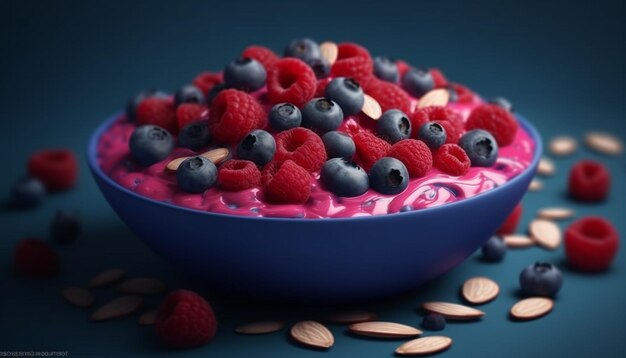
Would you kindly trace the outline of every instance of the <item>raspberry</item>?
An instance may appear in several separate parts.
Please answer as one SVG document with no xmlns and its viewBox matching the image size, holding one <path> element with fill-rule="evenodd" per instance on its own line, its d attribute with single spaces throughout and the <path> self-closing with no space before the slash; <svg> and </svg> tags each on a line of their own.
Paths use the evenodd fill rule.
<svg viewBox="0 0 626 358">
<path fill-rule="evenodd" d="M 208 72 L 203 72 L 196 76 L 193 81 L 193 85 L 200 89 L 207 97 L 209 93 L 214 86 L 223 82 L 223 78 L 221 73 L 215 73 L 206 71 Z"/>
<path fill-rule="evenodd" d="M 242 53 L 240 57 L 253 59 L 261 63 L 268 72 L 280 58 L 271 50 L 265 47 L 261 46 L 253 46 L 255 45 L 247 47 Z"/>
<path fill-rule="evenodd" d="M 368 50 L 361 46 L 353 43 L 342 43 L 338 45 L 338 56 L 336 61 L 331 68 L 331 77 L 350 77 L 357 81 L 364 88 L 373 76 L 373 62 L 369 53 Z"/>
<path fill-rule="evenodd" d="M 172 347 L 179 348 L 183 348 L 197 346 L 205 344 L 212 340 L 215 335 L 217 328 L 217 323 L 213 309 L 206 300 L 195 292 L 180 289 L 172 292 L 167 296 L 160 307 L 154 324 L 156 334 L 163 342 Z"/>
<path fill-rule="evenodd" d="M 392 83 L 376 79 L 372 79 L 364 89 L 366 93 L 378 101 L 383 111 L 384 112 L 390 109 L 398 109 L 407 114 L 411 113 L 410 97 L 405 91 L 398 86 Z"/>
<path fill-rule="evenodd" d="M 445 129 L 447 136 L 446 143 L 451 143 L 456 144 L 459 140 L 463 131 L 461 116 L 448 108 L 439 106 L 433 106 L 420 109 L 415 111 L 411 117 L 412 131 L 411 136 L 416 138 L 420 127 L 427 122 L 435 122 L 441 125 Z"/>
<path fill-rule="evenodd" d="M 483 129 L 491 133 L 494 137 L 499 146 L 505 146 L 511 144 L 515 137 L 516 132 L 518 128 L 518 124 L 514 117 L 505 109 L 495 104 L 482 104 L 474 109 L 471 113 L 466 123 L 465 127 L 467 130 L 478 129 Z"/>
<path fill-rule="evenodd" d="M 362 130 L 354 135 L 352 138 L 356 147 L 356 156 L 361 167 L 368 171 L 369 171 L 373 164 L 388 153 L 391 148 L 391 144 L 366 130 Z"/>
<path fill-rule="evenodd" d="M 261 128 L 265 125 L 266 115 L 261 105 L 257 102 L 255 98 L 244 92 L 232 89 L 227 89 L 220 92 L 213 101 L 209 114 L 209 126 L 216 140 L 222 143 L 233 143 L 238 142 L 248 133 L 252 130 L 257 128 Z"/>
<path fill-rule="evenodd" d="M 399 79 L 401 80 L 405 73 L 409 71 L 411 68 L 411 66 L 409 64 L 402 60 L 396 60 L 396 64 L 398 69 L 399 75 Z"/>
<path fill-rule="evenodd" d="M 521 217 L 523 210 L 522 204 L 520 202 L 509 215 L 504 223 L 500 227 L 496 232 L 499 235 L 509 235 L 515 232 Z"/>
<path fill-rule="evenodd" d="M 324 78 L 326 79 L 321 79 L 317 81 L 316 91 L 314 96 L 317 97 L 325 97 L 325 89 L 332 79 L 333 78 Z"/>
<path fill-rule="evenodd" d="M 564 243 L 566 256 L 570 264 L 577 269 L 584 271 L 602 271 L 609 267 L 617 252 L 619 247 L 619 234 L 612 224 L 607 220 L 603 218 L 594 216 L 587 216 L 575 221 L 566 229 Z"/>
<path fill-rule="evenodd" d="M 151 124 L 159 126 L 176 135 L 178 128 L 178 124 L 176 118 L 176 111 L 175 106 L 172 100 L 168 98 L 151 97 L 141 101 L 137 109 L 137 123 L 141 125 L 147 124 Z"/>
<path fill-rule="evenodd" d="M 39 151 L 31 155 L 28 161 L 28 171 L 31 176 L 41 180 L 49 191 L 59 191 L 66 190 L 74 186 L 77 180 L 78 174 L 78 163 L 75 155 L 70 149 L 48 149 Z"/>
<path fill-rule="evenodd" d="M 283 162 L 275 161 L 268 163 L 262 173 L 262 180 L 264 187 L 264 194 L 269 201 L 280 204 L 297 204 L 306 202 L 310 195 L 311 188 L 310 175 L 308 171 L 291 160 L 287 160 Z"/>
<path fill-rule="evenodd" d="M 297 164 L 310 172 L 314 172 L 319 170 L 327 159 L 327 155 L 325 149 L 322 139 L 315 133 L 307 128 L 297 127 L 279 133 L 275 136 L 276 148 L 274 159 L 280 161 L 292 160 Z"/>
<path fill-rule="evenodd" d="M 21 241 L 18 245 L 15 251 L 14 262 L 14 269 L 17 274 L 22 277 L 33 278 L 46 278 L 54 276 L 58 274 L 60 270 L 60 261 L 58 256 L 44 241 L 37 239 L 29 238 Z"/>
<path fill-rule="evenodd" d="M 454 83 L 449 83 L 449 87 L 453 89 L 456 95 L 456 102 L 461 103 L 472 103 L 474 100 L 475 95 L 474 94 L 470 89 L 460 84 Z"/>
<path fill-rule="evenodd" d="M 199 120 L 203 120 L 208 118 L 208 108 L 204 105 L 192 103 L 183 103 L 177 107 L 176 111 L 176 115 L 178 126 L 179 131 L 188 124 Z"/>
<path fill-rule="evenodd" d="M 464 150 L 456 144 L 449 143 L 441 146 L 438 150 L 434 152 L 433 161 L 435 167 L 447 174 L 454 176 L 460 176 L 465 174 L 469 170 L 471 162 Z"/>
<path fill-rule="evenodd" d="M 254 162 L 246 160 L 229 160 L 220 166 L 218 172 L 218 183 L 221 189 L 227 191 L 239 191 L 259 186 L 261 182 L 261 173 Z"/>
<path fill-rule="evenodd" d="M 317 84 L 317 80 L 313 71 L 307 64 L 300 60 L 295 58 L 285 58 L 276 62 L 268 74 L 267 81 L 267 98 L 271 104 L 275 104 L 285 102 L 291 103 L 299 107 L 301 107 L 312 99 L 315 93 Z"/>
<path fill-rule="evenodd" d="M 432 155 L 430 150 L 426 144 L 421 140 L 409 139 L 405 139 L 394 144 L 385 156 L 395 158 L 401 161 L 406 167 L 409 173 L 410 177 L 422 177 L 432 168 Z"/>
<path fill-rule="evenodd" d="M 610 188 L 611 176 L 607 168 L 601 163 L 590 160 L 581 160 L 571 168 L 569 176 L 568 187 L 570 195 L 577 200 L 589 202 L 604 200 L 607 196 Z"/>
<path fill-rule="evenodd" d="M 446 78 L 442 72 L 439 69 L 435 68 L 430 68 L 429 71 L 433 79 L 435 88 L 443 88 L 447 86 L 448 82 Z"/>
</svg>

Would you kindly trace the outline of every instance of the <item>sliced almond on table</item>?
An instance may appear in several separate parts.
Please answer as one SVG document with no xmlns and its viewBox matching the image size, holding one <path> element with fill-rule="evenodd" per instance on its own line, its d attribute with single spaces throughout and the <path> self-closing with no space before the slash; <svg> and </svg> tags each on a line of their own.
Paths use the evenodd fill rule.
<svg viewBox="0 0 626 358">
<path fill-rule="evenodd" d="M 588 132 L 585 137 L 585 144 L 591 149 L 598 152 L 606 155 L 615 156 L 622 154 L 623 150 L 623 145 L 621 141 L 617 138 L 609 134 L 597 132 Z"/>
<path fill-rule="evenodd" d="M 567 136 L 560 136 L 552 139 L 549 144 L 549 149 L 551 153 L 556 156 L 567 156 L 572 154 L 577 148 L 577 142 L 574 138 Z"/>
<path fill-rule="evenodd" d="M 560 228 L 553 222 L 548 220 L 540 219 L 534 219 L 530 224 L 529 229 L 529 233 L 532 239 L 539 245 L 552 250 L 556 249 L 560 245 L 561 241 L 562 234 Z"/>
<path fill-rule="evenodd" d="M 65 299 L 70 303 L 75 306 L 83 308 L 91 306 L 95 302 L 95 298 L 93 294 L 85 288 L 79 287 L 69 287 L 62 290 L 62 294 Z"/>
<path fill-rule="evenodd" d="M 290 333 L 293 339 L 307 346 L 318 348 L 330 348 L 334 343 L 334 338 L 331 332 L 325 326 L 318 322 L 314 321 L 301 321 L 292 326 Z"/>
<path fill-rule="evenodd" d="M 575 216 L 575 212 L 571 209 L 559 207 L 550 207 L 544 208 L 539 210 L 538 215 L 539 218 L 549 220 L 562 220 L 569 219 Z"/>
<path fill-rule="evenodd" d="M 505 235 L 502 238 L 508 248 L 525 248 L 530 247 L 535 245 L 535 242 L 529 237 L 525 235 L 515 234 Z"/>
<path fill-rule="evenodd" d="M 372 119 L 377 120 L 381 117 L 382 113 L 382 109 L 379 103 L 372 97 L 365 93 L 364 98 L 364 103 L 362 108 L 362 112 L 366 115 Z"/>
<path fill-rule="evenodd" d="M 101 321 L 125 316 L 133 313 L 141 307 L 143 303 L 143 298 L 140 296 L 130 295 L 128 296 L 123 296 L 113 300 L 105 304 L 99 308 L 92 314 L 91 319 L 95 321 Z"/>
<path fill-rule="evenodd" d="M 533 297 L 531 298 L 523 299 L 511 307 L 510 313 L 512 317 L 522 320 L 529 320 L 537 318 L 547 314 L 553 309 L 554 303 L 551 299 L 543 297 Z"/>
<path fill-rule="evenodd" d="M 124 281 L 115 287 L 117 290 L 123 293 L 145 295 L 150 295 L 157 294 L 161 293 L 165 291 L 166 287 L 165 283 L 158 279 L 152 278 L 132 278 Z"/>
<path fill-rule="evenodd" d="M 152 325 L 156 321 L 157 313 L 158 315 L 158 310 L 152 310 L 145 312 L 139 317 L 138 324 L 141 325 Z"/>
<path fill-rule="evenodd" d="M 422 308 L 426 310 L 431 312 L 438 313 L 449 319 L 466 320 L 477 319 L 482 317 L 486 314 L 484 312 L 474 308 L 458 304 L 446 302 L 427 302 L 422 305 Z"/>
<path fill-rule="evenodd" d="M 475 277 L 470 279 L 469 279 L 463 284 L 462 291 L 463 297 L 468 301 L 474 304 L 480 304 L 488 302 L 494 299 L 499 293 L 499 287 L 497 283 L 490 279 L 485 277 Z"/>
<path fill-rule="evenodd" d="M 431 106 L 445 106 L 449 103 L 450 93 L 447 89 L 441 89 L 435 89 L 428 92 L 421 97 L 418 102 L 417 107 L 419 109 Z"/>
<path fill-rule="evenodd" d="M 430 354 L 442 351 L 450 347 L 452 343 L 452 339 L 448 337 L 444 336 L 429 336 L 415 339 L 407 342 L 403 344 L 395 350 L 396 353 L 402 355 L 423 355 Z"/>
<path fill-rule="evenodd" d="M 322 57 L 332 66 L 336 61 L 338 57 L 338 47 L 336 43 L 328 41 L 325 41 L 327 42 L 323 42 L 320 46 L 320 49 Z"/>
<path fill-rule="evenodd" d="M 123 278 L 126 274 L 125 270 L 119 269 L 109 269 L 98 274 L 92 277 L 89 283 L 89 287 L 99 287 L 111 284 L 116 282 Z"/>
<path fill-rule="evenodd" d="M 348 328 L 349 331 L 356 334 L 365 336 L 385 338 L 400 338 L 416 336 L 422 334 L 422 331 L 413 327 L 399 323 L 375 321 L 376 322 L 364 322 L 351 324 Z"/>
<path fill-rule="evenodd" d="M 541 158 L 538 164 L 537 173 L 544 176 L 549 176 L 554 175 L 555 171 L 556 171 L 554 163 L 550 160 L 546 158 Z"/>
<path fill-rule="evenodd" d="M 239 326 L 235 330 L 236 333 L 252 335 L 272 333 L 281 330 L 284 326 L 283 322 L 275 321 L 260 321 L 258 322 L 254 322 Z"/>
<path fill-rule="evenodd" d="M 331 314 L 326 317 L 325 321 L 332 323 L 339 324 L 349 324 L 362 322 L 373 321 L 378 317 L 375 314 L 367 312 L 336 312 Z"/>
<path fill-rule="evenodd" d="M 199 155 L 208 159 L 215 164 L 219 164 L 227 158 L 229 154 L 229 150 L 226 148 L 217 148 L 206 152 Z M 181 157 L 173 160 L 168 163 L 165 168 L 166 171 L 176 171 L 182 162 L 191 157 Z"/>
<path fill-rule="evenodd" d="M 535 192 L 540 191 L 542 188 L 543 190 L 543 184 L 540 180 L 536 179 L 532 179 L 532 180 L 529 186 L 528 191 Z"/>
</svg>

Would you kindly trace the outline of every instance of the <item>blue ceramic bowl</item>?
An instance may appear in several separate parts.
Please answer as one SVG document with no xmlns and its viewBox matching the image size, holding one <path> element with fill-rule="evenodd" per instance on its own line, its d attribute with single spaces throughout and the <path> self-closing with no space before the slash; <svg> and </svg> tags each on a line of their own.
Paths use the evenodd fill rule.
<svg viewBox="0 0 626 358">
<path fill-rule="evenodd" d="M 264 218 L 234 216 L 193 210 L 154 200 L 138 195 L 116 183 L 101 171 L 97 162 L 97 141 L 117 117 L 112 117 L 99 127 L 90 140 L 88 151 L 89 166 L 102 193 L 121 219 L 152 249 L 173 264 L 205 279 L 213 289 L 265 299 L 317 303 L 343 303 L 376 299 L 410 290 L 438 277 L 455 267 L 481 246 L 503 222 L 523 196 L 535 172 L 542 150 L 541 138 L 532 124 L 518 116 L 521 125 L 530 133 L 536 144 L 533 162 L 523 173 L 501 186 L 471 198 L 433 208 L 381 216 L 335 219 Z"/>
</svg>

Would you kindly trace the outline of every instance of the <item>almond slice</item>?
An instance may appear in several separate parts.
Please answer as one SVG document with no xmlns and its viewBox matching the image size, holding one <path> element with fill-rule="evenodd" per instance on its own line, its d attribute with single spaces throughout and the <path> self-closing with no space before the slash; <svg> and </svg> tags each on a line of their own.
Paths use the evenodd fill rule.
<svg viewBox="0 0 626 358">
<path fill-rule="evenodd" d="M 379 103 L 372 97 L 365 93 L 364 98 L 364 103 L 362 108 L 362 112 L 366 115 L 372 119 L 377 120 L 381 117 L 382 113 L 382 109 Z"/>
<path fill-rule="evenodd" d="M 557 207 L 550 207 L 539 210 L 538 215 L 539 218 L 549 220 L 563 220 L 572 218 L 575 214 L 573 210 L 567 208 Z"/>
<path fill-rule="evenodd" d="M 143 303 L 143 298 L 135 295 L 130 295 L 128 296 L 123 296 L 113 300 L 105 304 L 99 308 L 92 314 L 91 319 L 95 321 L 101 321 L 125 316 L 131 314 L 139 309 Z"/>
<path fill-rule="evenodd" d="M 158 316 L 158 310 L 153 310 L 145 312 L 139 317 L 138 324 L 141 325 L 153 325 L 156 320 L 157 314 Z"/>
<path fill-rule="evenodd" d="M 275 321 L 262 321 L 258 322 L 249 323 L 238 327 L 235 330 L 236 333 L 251 335 L 254 335 L 272 333 L 281 330 L 284 326 L 283 322 Z"/>
<path fill-rule="evenodd" d="M 166 288 L 165 283 L 160 280 L 153 278 L 134 278 L 130 279 L 127 279 L 115 287 L 120 292 L 129 294 L 148 295 L 158 294 L 164 292 Z"/>
<path fill-rule="evenodd" d="M 532 179 L 532 180 L 529 186 L 528 191 L 535 192 L 540 191 L 542 188 L 543 190 L 543 183 L 537 179 Z"/>
<path fill-rule="evenodd" d="M 555 167 L 554 163 L 550 160 L 546 158 L 541 158 L 538 165 L 537 172 L 539 174 L 545 176 L 549 176 L 554 175 L 556 170 Z"/>
<path fill-rule="evenodd" d="M 341 324 L 348 324 L 364 322 L 376 320 L 377 316 L 375 314 L 367 312 L 336 312 L 327 316 L 325 320 L 330 323 Z"/>
<path fill-rule="evenodd" d="M 585 139 L 585 144 L 591 149 L 598 152 L 606 155 L 615 156 L 622 154 L 623 150 L 623 145 L 621 141 L 617 138 L 609 134 L 596 132 L 591 132 L 586 134 Z"/>
<path fill-rule="evenodd" d="M 515 234 L 510 235 L 504 235 L 503 240 L 508 248 L 525 248 L 530 247 L 535 245 L 535 242 L 529 237 L 525 235 Z"/>
<path fill-rule="evenodd" d="M 119 269 L 109 269 L 98 274 L 92 277 L 88 285 L 88 286 L 93 288 L 108 285 L 116 282 L 123 278 L 126 274 L 125 270 Z"/>
<path fill-rule="evenodd" d="M 567 156 L 572 154 L 577 148 L 577 142 L 574 138 L 567 136 L 560 136 L 552 139 L 549 144 L 549 149 L 552 154 L 556 156 Z"/>
<path fill-rule="evenodd" d="M 445 302 L 427 302 L 422 305 L 422 308 L 428 311 L 438 313 L 449 319 L 466 320 L 477 319 L 482 317 L 486 314 L 484 312 L 474 308 L 458 304 Z"/>
<path fill-rule="evenodd" d="M 320 46 L 320 49 L 322 57 L 332 66 L 336 61 L 338 57 L 338 47 L 336 43 L 329 41 L 325 41 L 327 42 L 323 42 Z"/>
<path fill-rule="evenodd" d="M 554 222 L 542 219 L 535 219 L 530 223 L 529 230 L 530 237 L 539 245 L 548 249 L 553 250 L 559 246 L 561 242 L 561 238 L 562 234 L 560 229 Z"/>
<path fill-rule="evenodd" d="M 229 155 L 229 150 L 226 148 L 217 148 L 203 153 L 199 155 L 208 159 L 215 164 L 218 164 L 225 160 Z M 177 171 L 178 168 L 183 161 L 192 157 L 181 157 L 173 160 L 168 163 L 165 168 L 166 171 Z"/>
<path fill-rule="evenodd" d="M 85 288 L 77 287 L 69 287 L 62 290 L 62 294 L 65 299 L 71 304 L 77 307 L 81 307 L 82 308 L 91 306 L 95 302 L 95 298 L 93 294 Z"/>
<path fill-rule="evenodd" d="M 444 336 L 429 336 L 415 339 L 407 342 L 403 344 L 395 350 L 396 353 L 402 355 L 424 355 L 439 352 L 444 350 L 450 347 L 452 343 L 452 339 L 448 337 Z"/>
<path fill-rule="evenodd" d="M 290 333 L 293 339 L 307 346 L 326 349 L 331 347 L 334 343 L 334 338 L 331 332 L 325 326 L 318 322 L 314 321 L 300 321 L 291 327 Z"/>
<path fill-rule="evenodd" d="M 510 311 L 511 316 L 517 319 L 524 320 L 529 320 L 537 318 L 547 314 L 553 309 L 554 303 L 551 299 L 543 297 L 531 297 L 520 301 L 513 305 Z"/>
<path fill-rule="evenodd" d="M 490 279 L 485 277 L 475 277 L 465 281 L 462 287 L 462 294 L 466 300 L 474 304 L 480 304 L 488 302 L 496 298 L 499 293 L 499 287 L 497 283 Z"/>
<path fill-rule="evenodd" d="M 422 331 L 410 326 L 398 323 L 375 321 L 373 322 L 364 322 L 351 324 L 348 328 L 349 331 L 356 334 L 366 336 L 384 338 L 400 338 L 416 336 L 422 334 Z"/>
<path fill-rule="evenodd" d="M 421 97 L 418 102 L 417 107 L 419 109 L 431 106 L 445 106 L 449 103 L 450 94 L 447 89 L 435 89 L 428 92 Z"/>
</svg>

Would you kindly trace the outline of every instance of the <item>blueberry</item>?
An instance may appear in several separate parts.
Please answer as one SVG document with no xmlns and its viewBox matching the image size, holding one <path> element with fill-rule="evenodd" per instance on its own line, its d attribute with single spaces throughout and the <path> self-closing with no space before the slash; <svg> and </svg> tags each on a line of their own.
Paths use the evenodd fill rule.
<svg viewBox="0 0 626 358">
<path fill-rule="evenodd" d="M 325 133 L 332 130 L 336 130 L 341 124 L 343 120 L 343 112 L 341 107 L 335 102 L 326 98 L 314 98 L 305 105 L 302 110 L 302 126 L 313 130 L 319 133 Z"/>
<path fill-rule="evenodd" d="M 409 212 L 414 210 L 413 206 L 411 205 L 404 205 L 400 208 L 400 212 Z"/>
<path fill-rule="evenodd" d="M 410 69 L 402 78 L 402 86 L 408 93 L 417 98 L 421 97 L 426 93 L 434 88 L 434 81 L 430 72 L 426 70 L 420 69 Z"/>
<path fill-rule="evenodd" d="M 187 148 L 196 151 L 209 145 L 211 140 L 211 135 L 206 121 L 195 121 L 186 125 L 180 132 L 178 138 L 178 142 L 179 146 Z"/>
<path fill-rule="evenodd" d="M 491 166 L 495 163 L 498 156 L 498 146 L 496 141 L 490 133 L 484 130 L 478 129 L 467 131 L 460 139 L 459 144 L 465 151 L 471 161 L 471 166 L 476 166 L 487 167 Z"/>
<path fill-rule="evenodd" d="M 498 236 L 494 235 L 484 244 L 481 250 L 483 259 L 487 261 L 495 262 L 500 261 L 503 259 L 507 252 L 506 245 L 502 239 Z"/>
<path fill-rule="evenodd" d="M 312 58 L 314 59 L 310 59 L 307 63 L 312 69 L 315 74 L 317 79 L 322 79 L 328 77 L 330 74 L 331 67 L 327 60 L 323 58 Z"/>
<path fill-rule="evenodd" d="M 450 103 L 459 101 L 458 100 L 458 94 L 456 90 L 453 87 L 449 86 L 445 89 L 447 89 L 449 93 L 449 101 Z"/>
<path fill-rule="evenodd" d="M 206 101 L 209 105 L 213 100 L 221 91 L 229 88 L 228 86 L 223 83 L 221 83 L 213 86 L 207 95 L 206 100 Z"/>
<path fill-rule="evenodd" d="M 393 143 L 409 138 L 411 131 L 411 123 L 406 114 L 400 110 L 394 109 L 390 109 L 382 114 L 382 115 L 377 122 L 377 134 L 381 137 L 386 139 Z"/>
<path fill-rule="evenodd" d="M 552 297 L 556 295 L 562 286 L 563 278 L 560 270 L 550 263 L 538 262 L 529 266 L 522 271 L 520 275 L 520 283 L 522 291 L 527 295 L 532 296 L 545 296 Z"/>
<path fill-rule="evenodd" d="M 273 106 L 269 114 L 269 122 L 271 127 L 278 131 L 286 130 L 300 126 L 302 119 L 302 115 L 299 109 L 295 105 L 288 103 L 281 103 Z"/>
<path fill-rule="evenodd" d="M 64 211 L 58 210 L 54 216 L 50 225 L 50 229 L 51 237 L 56 241 L 60 243 L 70 243 L 76 241 L 82 230 L 82 227 L 79 214 L 77 211 Z"/>
<path fill-rule="evenodd" d="M 267 75 L 264 66 L 259 62 L 253 59 L 247 58 L 239 58 L 229 63 L 224 70 L 223 74 L 224 82 L 228 87 L 248 92 L 253 92 L 259 89 L 265 85 Z"/>
<path fill-rule="evenodd" d="M 171 153 L 174 148 L 174 140 L 172 136 L 167 130 L 155 125 L 144 125 L 136 128 L 131 135 L 129 142 L 131 156 L 142 166 L 149 166 L 166 158 Z"/>
<path fill-rule="evenodd" d="M 196 156 L 184 160 L 180 165 L 176 173 L 177 182 L 182 191 L 190 193 L 199 193 L 203 192 L 214 185 L 217 179 L 217 167 L 208 159 L 201 156 Z"/>
<path fill-rule="evenodd" d="M 263 130 L 254 130 L 246 135 L 239 144 L 237 148 L 237 155 L 239 159 L 249 160 L 260 166 L 265 165 L 273 159 L 276 149 L 275 141 L 271 134 Z"/>
<path fill-rule="evenodd" d="M 329 82 L 325 90 L 325 97 L 339 104 L 344 114 L 349 115 L 355 114 L 361 111 L 364 103 L 364 94 L 363 90 L 359 84 L 351 78 L 338 77 Z"/>
<path fill-rule="evenodd" d="M 320 173 L 320 180 L 324 187 L 336 195 L 343 197 L 353 197 L 358 196 L 366 192 L 369 187 L 369 179 L 367 173 L 359 166 L 355 162 L 341 158 L 333 158 L 325 162 Z"/>
<path fill-rule="evenodd" d="M 490 100 L 489 99 L 489 103 L 498 105 L 499 106 L 503 108 L 509 112 L 514 112 L 514 108 L 511 102 L 507 99 L 503 97 L 496 97 Z"/>
<path fill-rule="evenodd" d="M 397 66 L 395 62 L 386 57 L 374 57 L 374 75 L 380 79 L 388 82 L 397 83 L 399 79 L 399 71 Z"/>
<path fill-rule="evenodd" d="M 200 89 L 193 85 L 184 85 L 177 90 L 174 95 L 174 101 L 176 106 L 185 103 L 205 104 L 206 100 L 205 96 Z"/>
<path fill-rule="evenodd" d="M 293 57 L 298 58 L 302 60 L 307 63 L 313 59 L 317 59 L 322 57 L 319 45 L 314 41 L 308 38 L 303 38 L 299 39 L 295 39 L 288 44 L 284 50 L 284 57 Z"/>
<path fill-rule="evenodd" d="M 423 141 L 432 150 L 438 149 L 440 147 L 445 143 L 447 139 L 447 135 L 444 127 L 439 124 L 435 122 L 427 122 L 420 127 L 418 133 L 418 139 Z"/>
<path fill-rule="evenodd" d="M 33 208 L 39 205 L 42 201 L 46 193 L 46 190 L 44 185 L 39 179 L 30 177 L 19 180 L 11 189 L 11 203 L 13 207 L 24 209 Z"/>
<path fill-rule="evenodd" d="M 445 317 L 440 314 L 436 313 L 428 313 L 423 319 L 421 326 L 425 329 L 432 331 L 440 331 L 444 329 L 446 325 L 446 321 Z"/>
<path fill-rule="evenodd" d="M 322 136 L 323 141 L 328 158 L 340 158 L 351 159 L 354 154 L 356 149 L 355 144 L 351 137 L 342 132 L 336 131 L 329 131 Z"/>
<path fill-rule="evenodd" d="M 383 157 L 374 163 L 369 174 L 370 184 L 373 189 L 380 193 L 390 195 L 398 194 L 407 188 L 409 180 L 408 172 L 405 166 L 400 160 L 389 157 Z"/>
<path fill-rule="evenodd" d="M 136 117 L 136 112 L 139 105 L 144 99 L 155 97 L 160 98 L 166 98 L 169 96 L 165 93 L 154 89 L 147 89 L 149 90 L 144 90 L 138 93 L 134 96 L 127 102 L 126 111 L 127 118 L 131 121 L 135 121 Z"/>
</svg>

